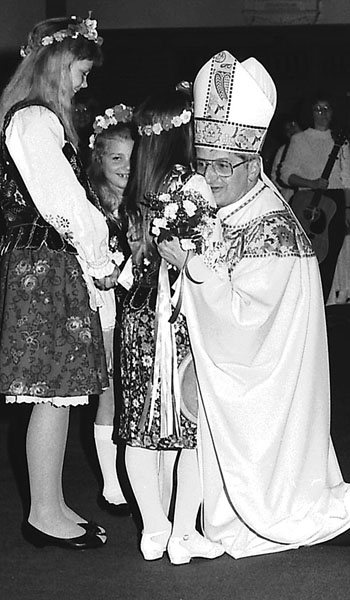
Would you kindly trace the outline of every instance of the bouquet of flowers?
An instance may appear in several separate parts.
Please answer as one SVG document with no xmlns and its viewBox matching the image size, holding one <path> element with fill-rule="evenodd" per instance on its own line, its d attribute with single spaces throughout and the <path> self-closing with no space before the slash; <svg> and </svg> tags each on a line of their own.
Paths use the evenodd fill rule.
<svg viewBox="0 0 350 600">
<path fill-rule="evenodd" d="M 151 221 L 150 231 L 159 241 L 170 240 L 174 237 L 178 237 L 183 250 L 194 250 L 198 255 L 202 252 L 204 243 L 213 230 L 214 226 L 217 209 L 209 205 L 209 204 L 199 192 L 191 189 L 183 190 L 173 192 L 156 194 L 150 192 L 146 197 L 148 201 L 147 206 L 154 215 Z"/>
</svg>

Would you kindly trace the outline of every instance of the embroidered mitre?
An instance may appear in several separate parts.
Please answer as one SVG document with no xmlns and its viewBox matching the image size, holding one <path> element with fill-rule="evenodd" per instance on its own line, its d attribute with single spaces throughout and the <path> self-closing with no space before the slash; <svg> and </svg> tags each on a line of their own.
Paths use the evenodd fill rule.
<svg viewBox="0 0 350 600">
<path fill-rule="evenodd" d="M 213 148 L 234 152 L 255 154 L 260 152 L 268 127 L 276 107 L 276 89 L 272 78 L 263 66 L 254 58 L 250 58 L 241 63 L 225 49 L 212 57 L 200 70 L 195 80 L 193 89 L 194 99 L 195 143 L 196 147 Z"/>
</svg>

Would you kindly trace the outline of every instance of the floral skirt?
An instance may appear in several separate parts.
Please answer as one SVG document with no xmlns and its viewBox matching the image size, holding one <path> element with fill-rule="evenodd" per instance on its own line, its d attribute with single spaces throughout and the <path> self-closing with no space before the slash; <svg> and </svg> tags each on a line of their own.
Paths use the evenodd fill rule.
<svg viewBox="0 0 350 600">
<path fill-rule="evenodd" d="M 41 401 L 56 397 L 68 398 L 64 405 L 70 405 L 69 397 L 80 397 L 92 394 L 100 394 L 108 385 L 106 363 L 99 314 L 90 309 L 87 287 L 75 256 L 64 252 L 51 251 L 45 245 L 38 249 L 16 249 L 2 257 L 0 261 L 0 393 L 20 399 L 21 396 L 33 397 L 33 401 Z M 72 399 L 71 405 L 78 403 Z"/>
<path fill-rule="evenodd" d="M 121 371 L 123 398 L 119 428 L 119 438 L 123 439 L 128 445 L 156 450 L 167 450 L 196 447 L 196 424 L 180 413 L 180 435 L 175 434 L 167 437 L 160 437 L 160 397 L 156 397 L 154 415 L 150 429 L 141 425 L 149 383 L 152 376 L 152 370 L 155 354 L 155 344 L 154 337 L 156 289 L 141 287 L 132 288 L 124 302 L 121 332 Z M 184 317 L 180 316 L 175 323 L 175 332 L 178 366 L 190 350 L 188 332 Z M 146 414 L 146 423 L 150 415 Z"/>
</svg>

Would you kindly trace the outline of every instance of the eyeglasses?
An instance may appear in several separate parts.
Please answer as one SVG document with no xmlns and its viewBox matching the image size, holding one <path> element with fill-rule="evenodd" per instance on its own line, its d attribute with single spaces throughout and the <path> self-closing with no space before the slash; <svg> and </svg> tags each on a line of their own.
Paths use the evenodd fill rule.
<svg viewBox="0 0 350 600">
<path fill-rule="evenodd" d="M 323 106 L 319 105 L 317 105 L 313 107 L 313 112 L 319 113 L 319 114 L 324 112 L 328 112 L 332 110 L 331 106 L 327 105 Z"/>
<path fill-rule="evenodd" d="M 210 166 L 214 171 L 217 176 L 222 177 L 228 177 L 232 176 L 234 169 L 249 161 L 245 160 L 240 162 L 234 165 L 230 162 L 226 160 L 221 159 L 207 160 L 201 159 L 197 159 L 196 164 L 196 170 L 198 174 L 205 176 L 208 167 Z"/>
</svg>

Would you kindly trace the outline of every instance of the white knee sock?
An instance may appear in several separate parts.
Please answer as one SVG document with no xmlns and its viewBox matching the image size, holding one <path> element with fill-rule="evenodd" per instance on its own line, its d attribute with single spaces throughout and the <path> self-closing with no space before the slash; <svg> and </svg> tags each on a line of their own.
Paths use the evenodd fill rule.
<svg viewBox="0 0 350 600">
<path fill-rule="evenodd" d="M 97 454 L 103 479 L 103 489 L 102 494 L 107 501 L 115 505 L 126 503 L 126 501 L 120 486 L 116 469 L 117 447 L 112 440 L 113 425 L 98 425 L 94 424 L 94 435 Z"/>
<path fill-rule="evenodd" d="M 136 447 L 127 446 L 125 455 L 126 465 L 130 483 L 134 493 L 143 521 L 143 529 L 145 533 L 156 533 L 168 531 L 170 526 L 169 522 L 163 508 L 160 489 L 158 464 L 159 452 Z"/>
</svg>

